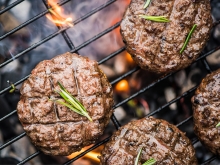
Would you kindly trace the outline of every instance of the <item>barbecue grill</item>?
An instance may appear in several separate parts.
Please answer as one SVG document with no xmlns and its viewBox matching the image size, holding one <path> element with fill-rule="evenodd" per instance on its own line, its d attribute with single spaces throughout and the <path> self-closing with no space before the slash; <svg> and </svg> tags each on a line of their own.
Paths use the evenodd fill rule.
<svg viewBox="0 0 220 165">
<path fill-rule="evenodd" d="M 57 31 L 47 36 L 41 40 L 33 44 L 26 49 L 18 53 L 11 58 L 4 60 L 0 65 L 0 69 L 8 65 L 16 59 L 21 58 L 29 52 L 34 49 L 42 45 L 51 40 L 55 37 L 61 34 L 66 44 L 69 48 L 71 53 L 77 53 L 81 49 L 94 42 L 98 39 L 105 35 L 109 33 L 120 26 L 120 21 L 112 26 L 79 45 L 80 46 L 75 46 L 72 41 L 71 38 L 66 31 L 70 28 L 68 27 L 58 27 Z M 154 89 L 158 86 L 163 87 L 165 81 L 171 78 L 173 78 L 176 73 L 171 73 L 157 79 L 151 83 L 137 91 L 133 93 L 125 99 L 121 100 L 115 104 L 113 108 L 115 109 L 123 105 L 129 101 L 141 95 L 142 94 L 146 94 L 148 90 Z M 159 115 L 165 113 L 169 114 L 168 108 L 171 104 L 180 102 L 184 98 L 191 97 L 198 85 L 198 84 L 161 106 L 153 111 L 150 112 L 147 116 Z M 40 18 L 44 16 L 49 13 L 49 6 L 46 0 L 41 0 L 47 9 L 40 13 L 23 23 L 4 34 L 0 36 L 0 40 L 4 40 L 23 28 L 36 21 Z M 207 63 L 206 57 L 214 53 L 220 49 L 220 45 L 219 45 L 211 49 L 206 47 L 199 57 L 194 63 L 204 64 L 195 66 L 200 67 L 208 73 L 212 73 L 212 69 L 208 62 Z M 110 0 L 105 3 L 72 22 L 75 26 L 100 11 L 108 7 L 112 4 L 116 2 L 116 0 Z M 88 149 L 77 156 L 71 159 L 64 163 L 65 165 L 70 164 L 76 160 L 80 158 L 89 152 L 93 150 L 107 142 L 110 138 L 110 136 L 100 141 Z M 110 82 L 113 85 L 122 80 L 132 75 L 141 69 L 138 67 L 136 67 Z M 190 124 L 192 127 L 192 116 L 190 115 L 189 117 L 185 118 L 180 122 L 176 124 L 181 130 L 185 130 Z M 103 64 L 114 57 L 125 51 L 125 47 L 121 47 L 121 48 L 99 61 L 99 64 Z M 0 146 L 0 151 L 25 136 L 26 136 L 25 131 Z M 17 0 L 4 8 L 0 11 L 0 15 L 17 6 L 25 0 Z M 212 155 L 199 163 L 203 165 L 208 164 L 214 161 L 219 162 L 218 156 Z M 34 158 L 43 153 L 40 151 L 38 151 L 23 160 L 18 163 L 19 165 L 24 164 Z M 10 113 L 0 118 L 0 122 L 8 120 L 15 114 L 16 114 L 16 110 L 12 110 Z M 111 119 L 116 129 L 120 128 L 121 124 L 117 118 L 117 115 L 113 115 Z M 12 87 L 9 85 L 5 88 L 0 87 L 0 95 L 3 95 L 9 92 Z M 16 87 L 27 79 L 30 75 L 26 75 L 26 76 L 19 80 L 13 83 Z M 200 142 L 196 137 L 192 138 L 188 137 L 191 139 L 194 146 Z M 72 0 L 64 0 L 60 2 L 57 5 L 62 6 L 66 4 Z M 213 29 L 217 27 L 220 23 L 220 20 L 214 23 Z M 211 0 L 211 3 L 218 2 L 214 0 Z M 182 106 L 179 103 L 178 106 Z M 4 112 L 4 109 L 0 110 Z M 218 65 L 215 69 L 219 67 Z M 190 68 L 187 68 L 188 71 Z"/>
</svg>

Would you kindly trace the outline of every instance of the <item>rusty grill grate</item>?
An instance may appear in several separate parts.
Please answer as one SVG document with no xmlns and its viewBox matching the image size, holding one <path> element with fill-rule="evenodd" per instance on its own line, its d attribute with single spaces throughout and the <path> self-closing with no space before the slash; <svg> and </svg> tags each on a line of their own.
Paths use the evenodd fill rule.
<svg viewBox="0 0 220 165">
<path fill-rule="evenodd" d="M 62 28 L 38 42 L 32 45 L 26 49 L 21 52 L 17 54 L 12 58 L 0 64 L 0 68 L 1 68 L 10 63 L 15 59 L 19 58 L 25 54 L 41 45 L 47 41 L 52 39 L 61 33 L 72 53 L 77 53 L 81 49 L 96 40 L 120 26 L 120 21 L 98 34 L 88 40 L 80 45 L 76 47 L 74 45 L 66 32 L 67 28 Z M 35 16 L 29 20 L 23 23 L 18 26 L 0 37 L 0 40 L 2 40 L 16 32 L 26 26 L 49 13 L 48 6 L 46 0 L 42 0 L 47 9 L 41 13 Z M 114 109 L 124 104 L 130 100 L 145 92 L 159 83 L 175 74 L 176 73 L 171 73 L 159 79 L 135 93 L 130 96 L 124 100 L 114 105 Z M 181 95 L 168 102 L 156 110 L 149 113 L 147 116 L 151 116 L 159 113 L 172 104 L 187 96 L 196 90 L 197 86 L 195 86 Z M 76 20 L 72 23 L 75 25 L 86 19 L 96 13 L 117 1 L 115 0 L 109 0 L 109 1 Z M 203 62 L 204 66 L 208 73 L 211 73 L 212 71 L 207 61 L 206 62 L 206 57 L 220 49 L 220 45 L 207 53 L 202 53 L 198 59 L 194 63 L 201 61 Z M 65 163 L 63 164 L 67 165 L 70 164 L 87 153 L 93 150 L 106 142 L 111 138 L 109 137 L 95 144 L 95 145 L 88 149 L 84 152 L 73 158 Z M 99 64 L 101 64 L 116 56 L 121 52 L 125 51 L 125 47 L 121 47 L 120 49 L 109 55 L 105 58 L 99 61 Z M 111 82 L 112 85 L 118 82 L 128 76 L 139 70 L 141 68 L 136 67 L 118 78 Z M 1 150 L 23 137 L 27 134 L 25 132 L 10 140 L 0 146 L 0 150 Z M 0 11 L 0 15 L 14 7 L 25 0 L 18 0 L 6 7 Z M 23 164 L 42 153 L 39 151 L 37 151 L 20 162 L 19 165 Z M 111 118 L 117 130 L 120 126 L 120 124 L 115 115 Z M 11 116 L 17 112 L 14 109 L 12 112 L 1 118 L 0 117 L 0 122 L 7 119 Z M 192 115 L 178 124 L 177 123 L 177 127 L 184 125 L 186 125 L 188 121 L 192 119 Z M 218 158 L 214 155 L 208 159 L 201 164 L 203 165 L 207 164 Z M 26 80 L 30 76 L 28 75 L 13 84 L 16 86 L 20 84 Z M 11 85 L 0 91 L 0 95 L 1 95 L 7 92 L 11 89 Z M 65 0 L 57 4 L 61 6 L 72 0 Z M 196 144 L 199 140 L 194 138 L 191 143 Z M 214 23 L 214 29 L 220 22 L 220 21 Z"/>
</svg>

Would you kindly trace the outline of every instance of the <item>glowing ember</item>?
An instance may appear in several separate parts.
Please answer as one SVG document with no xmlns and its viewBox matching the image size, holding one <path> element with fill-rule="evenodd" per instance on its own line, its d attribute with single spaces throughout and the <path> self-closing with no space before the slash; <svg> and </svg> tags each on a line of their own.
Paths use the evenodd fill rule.
<svg viewBox="0 0 220 165">
<path fill-rule="evenodd" d="M 99 160 L 98 157 L 99 156 L 101 155 L 99 153 L 94 151 L 90 151 L 90 152 L 83 156 L 82 158 L 86 158 L 98 163 L 101 161 Z M 75 157 L 81 153 L 85 151 L 87 151 L 85 150 L 89 148 L 90 147 L 86 147 L 84 148 L 79 152 L 72 153 L 72 154 L 66 157 L 69 159 L 71 159 Z M 98 147 L 101 148 L 99 147 L 103 148 L 103 146 Z"/>
<path fill-rule="evenodd" d="M 127 80 L 122 80 L 118 82 L 116 86 L 117 87 L 115 87 L 117 92 L 128 92 L 129 90 L 129 85 Z"/>
<path fill-rule="evenodd" d="M 126 60 L 129 64 L 134 65 L 135 63 L 130 54 L 126 52 L 125 57 L 126 55 Z"/>
<path fill-rule="evenodd" d="M 61 16 L 63 12 L 61 7 L 56 4 L 58 3 L 54 0 L 49 0 L 48 3 L 49 6 L 53 8 L 54 9 L 49 9 L 50 14 L 47 14 L 46 17 L 57 25 L 59 26 L 63 26 L 68 25 L 69 27 L 73 27 L 72 18 L 70 17 L 65 18 Z"/>
</svg>

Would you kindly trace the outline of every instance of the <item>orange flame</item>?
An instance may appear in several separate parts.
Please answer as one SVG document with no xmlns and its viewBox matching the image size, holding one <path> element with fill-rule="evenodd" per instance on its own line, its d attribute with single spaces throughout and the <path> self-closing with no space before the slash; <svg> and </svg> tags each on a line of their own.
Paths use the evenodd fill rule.
<svg viewBox="0 0 220 165">
<path fill-rule="evenodd" d="M 69 27 L 73 27 L 72 18 L 70 17 L 65 18 L 61 16 L 63 12 L 61 7 L 57 5 L 57 0 L 49 0 L 48 3 L 49 6 L 53 7 L 53 9 L 49 9 L 50 14 L 47 14 L 46 17 L 51 21 L 55 23 L 56 25 L 61 26 L 68 25 Z"/>
<path fill-rule="evenodd" d="M 99 156 L 100 156 L 100 155 L 99 151 L 103 149 L 103 145 L 101 146 L 100 146 L 94 151 L 95 150 L 91 151 L 82 157 L 82 158 L 86 158 L 91 160 L 97 163 L 101 162 L 99 161 L 101 160 L 97 157 Z M 71 159 L 75 157 L 81 153 L 85 151 L 92 146 L 88 146 L 86 147 L 85 147 L 79 152 L 72 153 L 72 154 L 66 157 L 69 159 Z"/>
</svg>

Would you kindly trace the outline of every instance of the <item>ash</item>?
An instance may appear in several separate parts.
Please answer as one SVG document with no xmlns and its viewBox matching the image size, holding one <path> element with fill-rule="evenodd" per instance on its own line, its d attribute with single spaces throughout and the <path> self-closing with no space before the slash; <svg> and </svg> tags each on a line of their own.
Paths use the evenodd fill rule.
<svg viewBox="0 0 220 165">
<path fill-rule="evenodd" d="M 62 35 L 60 34 L 36 48 L 15 59 L 15 56 L 34 44 L 59 30 L 56 25 L 43 16 L 11 35 L 0 41 L 0 64 L 12 58 L 13 61 L 0 69 L 0 91 L 9 86 L 7 81 L 16 82 L 22 78 L 30 74 L 31 71 L 40 61 L 53 58 L 57 55 L 72 50 L 66 43 Z M 200 60 L 187 68 L 176 73 L 164 80 L 158 83 L 148 90 L 115 109 L 115 115 L 122 125 L 134 120 L 142 118 L 159 109 L 164 105 L 196 86 L 200 84 L 201 81 L 208 73 L 204 66 L 204 63 Z M 66 32 L 76 48 L 93 37 L 121 20 L 130 0 L 119 0 L 93 15 L 70 28 Z M 46 10 L 46 8 L 42 1 L 36 1 L 26 0 L 1 15 L 0 20 L 0 37 L 11 30 L 42 12 Z M 142 70 L 140 70 L 125 78 L 123 82 L 118 82 L 113 85 L 114 91 L 115 104 L 119 103 L 162 77 Z M 78 53 L 89 58 L 99 61 L 124 46 L 120 35 L 119 28 L 117 28 L 79 50 Z M 191 98 L 195 92 L 194 91 L 163 109 L 154 115 L 154 117 L 164 119 L 173 124 L 177 124 L 192 115 Z M 16 164 L 37 151 L 26 136 L 5 148 L 0 151 L 0 162 L 7 160 L 9 164 Z M 101 69 L 105 72 L 110 81 L 112 81 L 136 67 L 136 66 L 127 53 L 124 51 L 101 65 Z M 64 10 L 64 15 L 69 15 L 75 20 L 83 16 L 99 6 L 108 2 L 107 0 L 72 0 L 62 6 Z M 8 141 L 24 132 L 16 113 L 0 123 L 0 146 L 4 144 Z M 0 96 L 0 103 L 1 107 L 0 114 L 0 119 L 15 110 L 20 96 L 19 91 L 21 85 L 15 86 L 18 90 L 13 93 L 6 92 Z M 67 161 L 68 157 L 54 157 L 41 154 L 28 162 L 27 165 L 54 164 L 61 164 Z M 220 45 L 220 25 L 217 25 L 212 31 L 207 45 L 202 54 L 206 53 Z M 203 162 L 213 156 L 199 141 L 194 145 L 199 163 Z M 212 70 L 220 69 L 220 51 L 216 51 L 208 56 L 207 60 Z M 184 132 L 193 142 L 196 138 L 193 129 L 193 121 L 189 120 L 188 122 L 178 128 Z M 220 20 L 220 0 L 211 0 L 213 21 Z M 86 156 L 71 164 L 84 165 L 94 165 L 99 163 Z M 105 132 L 100 138 L 99 141 L 111 135 L 115 130 L 113 123 L 110 123 Z M 0 0 L 0 10 L 14 2 L 13 0 Z M 220 160 L 217 159 L 210 164 L 220 164 Z M 126 82 L 122 89 L 119 83 Z M 96 153 L 100 153 L 100 148 Z"/>
</svg>

